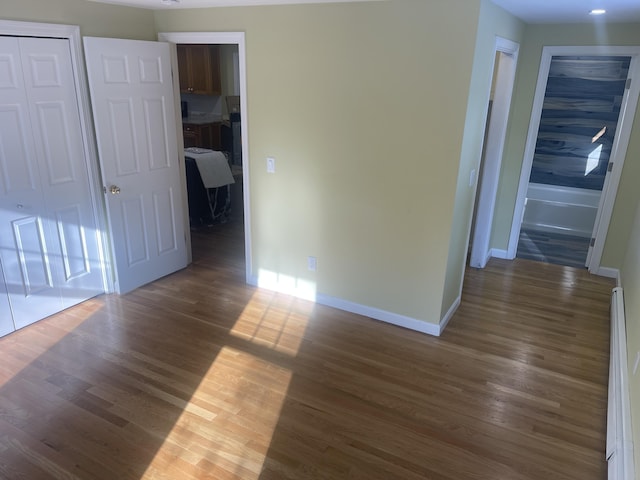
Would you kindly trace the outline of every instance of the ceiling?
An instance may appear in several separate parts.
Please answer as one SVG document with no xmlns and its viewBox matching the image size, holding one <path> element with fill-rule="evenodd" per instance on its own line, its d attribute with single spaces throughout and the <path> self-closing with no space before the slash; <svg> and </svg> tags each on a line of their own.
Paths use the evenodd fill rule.
<svg viewBox="0 0 640 480">
<path fill-rule="evenodd" d="M 491 0 L 496 4 L 528 23 L 581 23 L 594 21 L 619 22 L 640 22 L 640 0 Z M 167 4 L 161 0 L 89 0 L 105 3 L 121 4 L 159 10 L 164 9 L 259 5 L 321 3 L 332 3 L 370 0 L 181 0 L 177 3 Z M 596 17 L 589 15 L 589 11 L 595 8 L 603 8 L 608 11 L 604 16 Z"/>
</svg>

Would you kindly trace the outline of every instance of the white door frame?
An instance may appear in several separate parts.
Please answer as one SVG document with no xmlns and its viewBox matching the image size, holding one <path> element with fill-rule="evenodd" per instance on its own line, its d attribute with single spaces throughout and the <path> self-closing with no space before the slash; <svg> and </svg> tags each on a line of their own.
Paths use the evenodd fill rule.
<svg viewBox="0 0 640 480">
<path fill-rule="evenodd" d="M 82 141 L 86 167 L 88 172 L 89 184 L 93 212 L 96 220 L 99 255 L 102 262 L 103 282 L 105 292 L 109 293 L 114 291 L 112 265 L 108 247 L 108 227 L 105 212 L 104 199 L 102 193 L 102 183 L 98 169 L 98 161 L 95 136 L 92 126 L 91 107 L 79 26 L 71 25 L 25 22 L 0 20 L 0 35 L 66 39 L 69 41 L 75 88 L 77 97 L 80 120 Z"/>
<path fill-rule="evenodd" d="M 176 44 L 186 43 L 197 44 L 233 44 L 238 45 L 239 64 L 240 110 L 242 125 L 242 134 L 241 138 L 242 146 L 243 192 L 245 259 L 245 279 L 248 284 L 253 277 L 252 266 L 250 201 L 248 129 L 246 63 L 245 36 L 244 32 L 159 32 L 158 37 L 159 41 L 164 41 Z M 176 93 L 176 103 L 180 98 L 177 81 L 173 89 Z M 174 72 L 177 72 L 177 57 L 174 52 Z M 188 221 L 188 207 L 185 194 L 185 200 L 184 207 Z M 191 255 L 190 245 L 188 241 L 189 255 Z M 178 138 L 182 138 L 181 130 Z M 185 231 L 189 232 L 188 224 Z M 177 108 L 178 113 L 181 108 Z"/>
<path fill-rule="evenodd" d="M 593 236 L 595 240 L 587 267 L 590 273 L 605 275 L 606 271 L 600 269 L 600 264 L 626 154 L 640 90 L 640 47 L 600 46 L 556 46 L 552 47 L 543 47 L 541 62 L 534 99 L 518 190 L 512 223 L 507 254 L 507 258 L 513 259 L 516 255 L 529 180 L 535 149 L 551 60 L 553 56 L 565 56 L 580 55 L 597 56 L 601 55 L 632 56 L 628 78 L 634 78 L 629 88 L 625 90 L 610 159 L 614 166 L 612 171 L 607 174 L 599 205 Z"/>
<path fill-rule="evenodd" d="M 475 225 L 471 249 L 470 266 L 483 269 L 491 255 L 490 246 L 491 234 L 504 147 L 513 90 L 519 50 L 519 43 L 496 36 L 493 72 L 495 68 L 495 54 L 500 52 L 505 54 L 504 59 L 498 65 L 498 70 L 495 74 L 495 93 L 493 105 L 487 127 L 487 137 L 483 164 L 481 168 L 482 174 L 479 185 L 479 190 L 476 212 Z"/>
</svg>

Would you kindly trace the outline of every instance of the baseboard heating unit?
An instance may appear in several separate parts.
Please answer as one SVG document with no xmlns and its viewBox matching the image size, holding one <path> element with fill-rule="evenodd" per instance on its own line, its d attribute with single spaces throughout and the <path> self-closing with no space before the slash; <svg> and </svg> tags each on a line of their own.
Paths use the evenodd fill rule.
<svg viewBox="0 0 640 480">
<path fill-rule="evenodd" d="M 626 342 L 626 325 L 623 292 L 622 288 L 618 287 L 613 289 L 611 303 L 611 333 L 608 396 L 606 455 L 608 463 L 608 480 L 636 480 L 635 473 L 633 444 L 628 377 L 628 366 Z"/>
</svg>

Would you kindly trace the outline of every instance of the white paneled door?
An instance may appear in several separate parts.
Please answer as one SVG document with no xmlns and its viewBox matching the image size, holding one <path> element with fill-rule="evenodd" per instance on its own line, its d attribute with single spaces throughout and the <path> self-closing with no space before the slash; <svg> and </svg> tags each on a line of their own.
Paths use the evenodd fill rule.
<svg viewBox="0 0 640 480">
<path fill-rule="evenodd" d="M 21 37 L 0 37 L 0 257 L 6 295 L 15 327 L 19 328 L 94 296 L 104 291 L 102 268 L 83 144 L 75 86 L 68 40 Z M 0 325 L 0 334 L 5 333 L 9 325 Z M 8 305 L 3 301 L 0 305 L 0 311 Z"/>
<path fill-rule="evenodd" d="M 84 44 L 99 154 L 106 199 L 116 270 L 116 287 L 121 294 L 187 266 L 187 255 L 181 194 L 175 113 L 169 43 L 85 37 Z"/>
</svg>

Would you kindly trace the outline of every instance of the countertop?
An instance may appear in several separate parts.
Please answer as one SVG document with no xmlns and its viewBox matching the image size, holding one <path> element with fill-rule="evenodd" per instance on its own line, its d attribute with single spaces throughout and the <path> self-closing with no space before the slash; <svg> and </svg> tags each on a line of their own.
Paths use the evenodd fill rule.
<svg viewBox="0 0 640 480">
<path fill-rule="evenodd" d="M 196 124 L 200 125 L 202 124 L 217 123 L 221 123 L 223 120 L 221 115 L 218 115 L 194 112 L 189 114 L 189 116 L 182 118 L 183 124 Z"/>
</svg>

